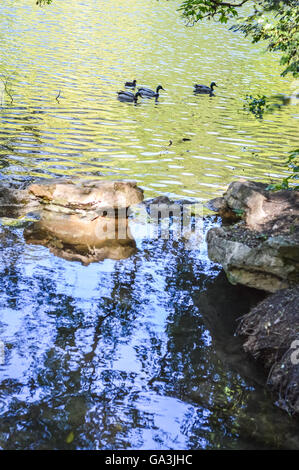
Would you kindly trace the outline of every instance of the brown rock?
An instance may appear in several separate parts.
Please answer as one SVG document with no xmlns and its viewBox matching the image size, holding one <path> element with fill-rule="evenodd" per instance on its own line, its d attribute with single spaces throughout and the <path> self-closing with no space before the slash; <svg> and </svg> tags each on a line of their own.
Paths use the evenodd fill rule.
<svg viewBox="0 0 299 470">
<path fill-rule="evenodd" d="M 295 191 L 283 190 L 275 192 L 266 191 L 267 184 L 244 180 L 240 180 L 230 184 L 223 198 L 230 209 L 241 215 L 249 228 L 257 230 L 262 228 L 266 224 L 275 219 L 279 219 L 291 214 L 299 216 L 299 192 Z"/>
<path fill-rule="evenodd" d="M 45 203 L 50 203 L 55 205 L 73 209 L 93 210 L 107 208 L 126 208 L 134 204 L 140 203 L 143 199 L 143 191 L 137 187 L 136 182 L 110 181 L 94 181 L 74 182 L 66 180 L 52 180 L 30 185 L 28 189 L 30 193 Z"/>
<path fill-rule="evenodd" d="M 224 223 L 232 223 L 240 219 L 240 215 L 239 217 L 228 205 L 224 197 L 217 197 L 207 202 L 205 206 L 209 209 L 213 211 L 218 213 L 222 219 L 223 224 Z"/>
</svg>

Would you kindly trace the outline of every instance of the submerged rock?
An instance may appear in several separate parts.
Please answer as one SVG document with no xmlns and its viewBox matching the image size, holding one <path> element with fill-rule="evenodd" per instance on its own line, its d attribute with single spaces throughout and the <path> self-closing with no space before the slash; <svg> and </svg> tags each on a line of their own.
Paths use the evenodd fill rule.
<svg viewBox="0 0 299 470">
<path fill-rule="evenodd" d="M 207 235 L 208 253 L 211 260 L 222 265 L 230 281 L 234 284 L 240 283 L 252 287 L 272 292 L 295 285 L 299 282 L 299 193 L 295 191 L 280 191 L 273 193 L 266 192 L 266 185 L 247 181 L 239 181 L 231 184 L 221 200 L 217 199 L 217 204 L 214 203 L 220 213 L 230 214 L 238 217 L 241 222 L 227 227 L 219 227 L 211 229 Z M 210 207 L 214 205 L 212 200 Z"/>
<path fill-rule="evenodd" d="M 164 205 L 171 206 L 174 204 L 180 206 L 189 205 L 193 205 L 197 203 L 199 203 L 195 200 L 184 199 L 172 200 L 167 197 L 167 196 L 160 196 L 148 199 L 147 199 L 143 201 L 143 205 L 148 208 L 149 208 L 154 205 Z"/>
</svg>

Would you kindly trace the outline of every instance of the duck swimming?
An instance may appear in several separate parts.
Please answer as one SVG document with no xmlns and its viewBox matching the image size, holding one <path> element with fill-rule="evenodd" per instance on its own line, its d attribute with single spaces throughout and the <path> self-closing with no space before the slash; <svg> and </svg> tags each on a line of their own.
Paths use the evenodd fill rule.
<svg viewBox="0 0 299 470">
<path fill-rule="evenodd" d="M 139 87 L 138 90 L 142 98 L 156 98 L 156 101 L 159 97 L 159 91 L 162 90 L 166 91 L 160 84 L 158 87 L 157 85 L 156 91 L 154 91 L 148 88 L 144 87 Z"/>
<path fill-rule="evenodd" d="M 135 95 L 133 92 L 127 91 L 119 91 L 118 93 L 117 91 L 118 97 L 118 98 L 120 101 L 129 102 L 133 102 L 137 103 L 138 97 L 142 95 L 138 92 Z"/>
<path fill-rule="evenodd" d="M 129 81 L 125 82 L 125 87 L 130 88 L 131 88 L 135 89 L 137 82 L 135 78 L 132 82 Z"/>
<path fill-rule="evenodd" d="M 210 86 L 211 87 L 209 87 L 205 85 L 201 85 L 195 84 L 194 87 L 194 93 L 207 94 L 212 94 L 215 86 L 217 87 L 216 83 L 214 82 L 212 82 Z"/>
</svg>

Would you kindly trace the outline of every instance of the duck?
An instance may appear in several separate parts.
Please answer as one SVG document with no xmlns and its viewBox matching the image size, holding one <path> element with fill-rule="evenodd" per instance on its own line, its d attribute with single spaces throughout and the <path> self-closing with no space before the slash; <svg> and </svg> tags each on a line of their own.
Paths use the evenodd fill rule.
<svg viewBox="0 0 299 470">
<path fill-rule="evenodd" d="M 150 89 L 145 87 L 139 87 L 138 90 L 142 98 L 156 98 L 156 101 L 159 97 L 159 91 L 162 90 L 166 91 L 160 84 L 158 87 L 157 85 L 156 91 Z"/>
<path fill-rule="evenodd" d="M 207 94 L 213 94 L 214 87 L 217 86 L 215 82 L 212 82 L 210 85 L 210 87 L 205 85 L 201 85 L 195 84 L 194 87 L 194 93 Z"/>
<path fill-rule="evenodd" d="M 138 97 L 142 95 L 138 92 L 135 95 L 133 92 L 127 91 L 119 91 L 118 93 L 117 91 L 118 97 L 118 98 L 120 101 L 129 102 L 133 102 L 137 103 Z"/>
<path fill-rule="evenodd" d="M 125 82 L 125 87 L 130 88 L 131 88 L 135 89 L 137 82 L 135 78 L 132 82 L 129 81 Z"/>
</svg>

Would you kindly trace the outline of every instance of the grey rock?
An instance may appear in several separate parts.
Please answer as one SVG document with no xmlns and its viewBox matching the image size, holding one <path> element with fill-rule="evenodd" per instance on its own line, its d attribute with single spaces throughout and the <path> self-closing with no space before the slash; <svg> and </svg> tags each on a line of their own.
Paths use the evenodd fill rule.
<svg viewBox="0 0 299 470">
<path fill-rule="evenodd" d="M 239 283 L 269 292 L 274 292 L 280 289 L 290 287 L 299 282 L 299 218 L 298 191 L 279 191 L 275 193 L 270 193 L 265 190 L 266 185 L 249 181 L 238 181 L 231 184 L 218 205 L 221 209 L 226 204 L 228 208 L 241 213 L 243 222 L 228 227 L 212 228 L 207 235 L 208 253 L 211 260 L 222 265 L 231 283 L 235 284 Z"/>
</svg>

